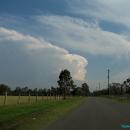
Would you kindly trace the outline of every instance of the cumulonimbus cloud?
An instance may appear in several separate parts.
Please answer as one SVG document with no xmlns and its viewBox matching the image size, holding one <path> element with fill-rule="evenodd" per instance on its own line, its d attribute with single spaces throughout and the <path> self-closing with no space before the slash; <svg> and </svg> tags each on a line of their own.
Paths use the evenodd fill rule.
<svg viewBox="0 0 130 130">
<path fill-rule="evenodd" d="M 1 65 L 0 69 L 1 73 L 0 78 L 0 82 L 10 83 L 11 84 L 17 84 L 21 83 L 32 85 L 50 85 L 56 83 L 58 77 L 61 69 L 68 69 L 71 71 L 72 75 L 75 80 L 85 80 L 86 76 L 86 67 L 88 63 L 86 59 L 83 57 L 79 55 L 74 54 L 70 54 L 67 50 L 57 46 L 51 44 L 43 39 L 34 37 L 29 35 L 25 35 L 16 31 L 16 30 L 7 29 L 7 28 L 0 27 L 0 57 Z"/>
</svg>

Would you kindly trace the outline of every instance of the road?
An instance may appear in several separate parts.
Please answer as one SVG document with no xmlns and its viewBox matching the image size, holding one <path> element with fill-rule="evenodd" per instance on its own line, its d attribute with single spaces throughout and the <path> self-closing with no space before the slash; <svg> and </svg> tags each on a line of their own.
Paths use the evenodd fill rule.
<svg viewBox="0 0 130 130">
<path fill-rule="evenodd" d="M 91 97 L 87 99 L 86 100 L 82 105 L 71 112 L 62 118 L 58 120 L 45 128 L 43 129 L 46 130 L 121 130 L 125 129 L 120 126 L 123 125 L 130 125 L 130 105 L 126 104 L 123 104 L 112 100 L 100 98 Z M 130 130 L 130 128 L 126 128 L 128 129 Z"/>
</svg>

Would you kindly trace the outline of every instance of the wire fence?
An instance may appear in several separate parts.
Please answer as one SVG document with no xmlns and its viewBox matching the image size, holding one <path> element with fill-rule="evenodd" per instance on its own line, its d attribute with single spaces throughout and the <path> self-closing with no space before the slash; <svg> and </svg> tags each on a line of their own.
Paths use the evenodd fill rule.
<svg viewBox="0 0 130 130">
<path fill-rule="evenodd" d="M 6 94 L 8 93 L 5 93 L 5 95 L 0 96 L 0 106 L 4 105 L 8 105 L 23 104 L 31 104 L 36 103 L 41 101 L 42 103 L 42 101 L 55 100 L 60 100 L 64 98 L 61 96 L 56 95 L 56 96 L 49 95 L 45 96 L 39 96 L 37 95 L 33 96 L 29 94 L 28 96 L 21 96 L 23 95 L 15 96 L 11 96 Z"/>
</svg>

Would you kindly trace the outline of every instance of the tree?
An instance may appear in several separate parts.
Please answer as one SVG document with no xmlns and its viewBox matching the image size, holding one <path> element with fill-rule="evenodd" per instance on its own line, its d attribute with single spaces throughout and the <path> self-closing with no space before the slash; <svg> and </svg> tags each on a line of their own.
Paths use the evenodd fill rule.
<svg viewBox="0 0 130 130">
<path fill-rule="evenodd" d="M 71 89 L 71 93 L 73 96 L 77 95 L 77 87 L 78 89 L 77 85 L 73 84 Z"/>
<path fill-rule="evenodd" d="M 13 94 L 17 96 L 20 95 L 21 91 L 22 91 L 20 87 L 16 87 L 14 91 L 13 90 Z"/>
<path fill-rule="evenodd" d="M 47 90 L 48 89 L 44 88 L 42 93 L 43 93 L 44 96 L 47 96 Z"/>
<path fill-rule="evenodd" d="M 36 96 L 37 96 L 38 92 L 38 90 L 39 89 L 35 88 L 33 90 L 33 95 Z"/>
<path fill-rule="evenodd" d="M 126 93 L 130 93 L 130 78 L 129 78 L 125 81 L 127 81 L 126 92 Z"/>
<path fill-rule="evenodd" d="M 88 96 L 90 94 L 89 87 L 87 83 L 83 83 L 82 86 L 83 95 L 86 96 Z"/>
<path fill-rule="evenodd" d="M 60 88 L 61 88 L 63 96 L 64 96 L 64 99 L 66 99 L 66 96 L 69 92 L 70 94 L 70 89 L 72 85 L 73 81 L 70 73 L 67 69 L 63 70 L 62 70 L 59 76 L 59 80 L 57 81 Z"/>
<path fill-rule="evenodd" d="M 4 95 L 5 93 L 6 92 L 10 92 L 11 91 L 8 85 L 2 84 L 0 84 L 0 95 Z"/>
<path fill-rule="evenodd" d="M 56 94 L 56 88 L 52 86 L 50 90 L 50 94 L 48 95 L 52 96 L 55 96 Z"/>
<path fill-rule="evenodd" d="M 43 96 L 43 89 L 39 89 L 38 91 L 38 95 L 41 96 Z"/>
<path fill-rule="evenodd" d="M 129 78 L 126 80 L 128 84 L 129 82 L 130 84 L 130 78 Z"/>
<path fill-rule="evenodd" d="M 21 91 L 24 96 L 27 96 L 29 91 L 29 88 L 27 86 L 23 88 L 22 87 Z"/>
<path fill-rule="evenodd" d="M 78 96 L 82 96 L 83 95 L 83 91 L 81 87 L 76 87 L 73 92 L 74 94 L 74 95 Z"/>
</svg>

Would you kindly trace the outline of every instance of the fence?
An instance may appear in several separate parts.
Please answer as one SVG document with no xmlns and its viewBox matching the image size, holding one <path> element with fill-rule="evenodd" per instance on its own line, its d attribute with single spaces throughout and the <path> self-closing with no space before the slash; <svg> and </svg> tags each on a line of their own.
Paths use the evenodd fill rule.
<svg viewBox="0 0 130 130">
<path fill-rule="evenodd" d="M 6 92 L 4 96 L 0 96 L 0 106 L 3 105 L 8 105 L 23 104 L 29 104 L 36 103 L 40 101 L 55 100 L 59 100 L 63 98 L 59 96 L 50 96 L 52 95 L 46 96 L 37 96 L 39 95 L 33 96 L 29 94 L 28 96 L 21 96 L 23 95 L 15 96 L 9 96 L 11 95 L 8 96 Z"/>
</svg>

